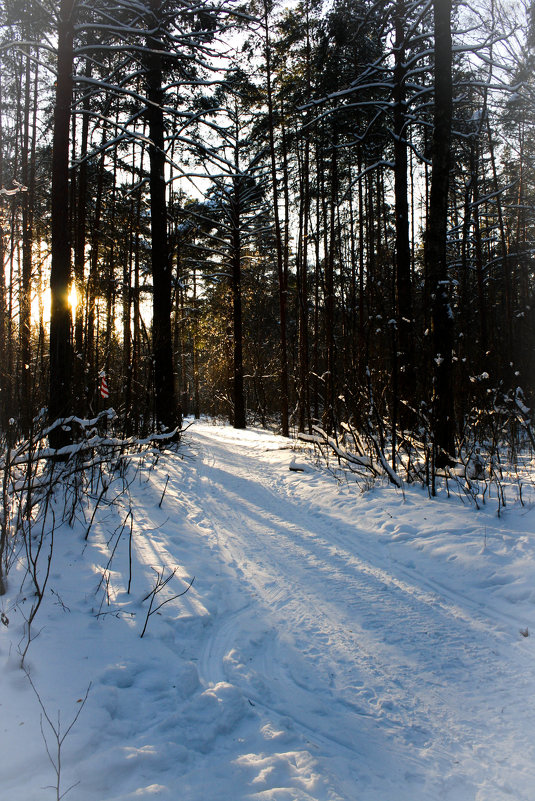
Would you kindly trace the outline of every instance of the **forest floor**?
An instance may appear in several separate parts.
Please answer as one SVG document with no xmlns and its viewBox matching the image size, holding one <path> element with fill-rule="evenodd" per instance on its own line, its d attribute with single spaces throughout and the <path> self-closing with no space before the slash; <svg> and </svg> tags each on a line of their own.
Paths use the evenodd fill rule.
<svg viewBox="0 0 535 801">
<path fill-rule="evenodd" d="M 18 592 L 23 575 L 13 567 L 7 593 L 0 601 L 4 624 L 0 628 L 0 796 L 11 801 L 37 801 L 65 797 L 74 801 L 388 801 L 532 801 L 535 797 L 535 493 L 524 495 L 522 505 L 511 486 L 505 510 L 490 496 L 479 511 L 464 498 L 441 490 L 436 499 L 414 486 L 399 490 L 379 482 L 368 488 L 339 480 L 307 454 L 295 454 L 290 441 L 261 430 L 238 431 L 204 421 L 190 426 L 177 453 L 164 453 L 151 468 L 130 469 L 131 484 L 115 481 L 98 507 L 85 541 L 95 501 L 87 497 L 71 522 L 60 522 L 63 500 L 57 497 L 52 568 L 25 661 L 33 686 L 19 664 L 31 595 Z M 161 588 L 147 617 L 159 573 Z M 58 742 L 63 735 L 58 772 Z"/>
</svg>

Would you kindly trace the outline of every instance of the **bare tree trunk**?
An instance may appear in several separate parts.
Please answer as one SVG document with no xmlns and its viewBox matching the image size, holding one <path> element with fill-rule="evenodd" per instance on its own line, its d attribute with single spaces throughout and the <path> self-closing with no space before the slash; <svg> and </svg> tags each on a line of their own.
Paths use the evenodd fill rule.
<svg viewBox="0 0 535 801">
<path fill-rule="evenodd" d="M 82 120 L 80 155 L 81 162 L 78 171 L 78 184 L 75 245 L 74 254 L 74 273 L 77 296 L 77 304 L 75 312 L 74 341 L 75 353 L 73 382 L 77 408 L 81 408 L 83 404 L 84 390 L 84 364 L 82 356 L 83 352 L 84 312 L 83 294 L 85 283 L 85 261 L 87 210 L 87 163 L 86 159 L 89 127 L 89 95 L 85 87 L 86 96 L 83 103 L 84 113 Z M 87 58 L 85 72 L 85 76 L 91 77 L 91 61 Z"/>
<path fill-rule="evenodd" d="M 299 235 L 297 257 L 297 268 L 298 334 L 298 363 L 299 367 L 298 400 L 298 425 L 299 431 L 311 430 L 310 411 L 309 341 L 308 332 L 308 305 L 309 301 L 308 280 L 308 252 L 310 201 L 310 139 L 307 128 L 305 135 L 303 162 L 301 169 L 299 223 Z"/>
<path fill-rule="evenodd" d="M 150 174 L 151 244 L 151 257 L 153 288 L 153 320 L 152 325 L 156 423 L 171 431 L 181 424 L 181 416 L 176 401 L 173 362 L 171 320 L 171 266 L 168 245 L 164 130 L 162 56 L 163 45 L 160 37 L 156 34 L 148 37 L 147 72 L 148 103 L 147 110 L 150 143 L 149 148 Z M 159 0 L 151 0 L 150 6 L 153 13 L 155 26 L 159 25 Z"/>
<path fill-rule="evenodd" d="M 141 325 L 140 322 L 140 229 L 141 207 L 141 190 L 138 189 L 136 201 L 136 228 L 134 250 L 134 277 L 133 300 L 133 334 L 131 375 L 132 387 L 132 397 L 139 409 L 141 405 L 140 380 Z M 136 432 L 139 432 L 140 424 L 140 416 L 138 413 L 134 422 Z"/>
<path fill-rule="evenodd" d="M 72 411 L 72 360 L 71 313 L 68 299 L 71 276 L 71 254 L 69 229 L 66 223 L 69 217 L 69 133 L 73 85 L 72 75 L 74 26 L 73 21 L 74 0 L 62 0 L 59 13 L 57 75 L 53 141 L 51 232 L 52 245 L 50 282 L 51 292 L 50 348 L 49 418 L 51 422 L 69 415 Z M 50 434 L 50 447 L 57 448 L 72 442 L 71 431 L 58 426 Z"/>
<path fill-rule="evenodd" d="M 358 313 L 358 338 L 357 371 L 359 382 L 364 383 L 364 372 L 366 365 L 365 355 L 366 351 L 365 318 L 365 265 L 364 254 L 365 232 L 365 206 L 363 186 L 362 165 L 362 147 L 359 145 L 357 157 L 357 162 L 359 175 L 358 180 L 358 204 L 359 256 L 358 278 L 359 288 Z"/>
<path fill-rule="evenodd" d="M 0 224 L 0 352 L 6 354 L 6 318 L 7 314 L 6 301 L 5 260 L 6 251 L 5 246 L 4 232 Z M 3 366 L 0 366 L 0 426 L 2 426 L 2 430 L 6 430 L 8 422 L 7 385 L 5 370 Z"/>
<path fill-rule="evenodd" d="M 241 271 L 241 238 L 240 234 L 241 214 L 241 196 L 240 177 L 234 179 L 234 188 L 232 200 L 231 218 L 232 230 L 231 275 L 231 283 L 233 303 L 233 397 L 234 404 L 233 423 L 234 428 L 241 429 L 246 428 L 246 419 L 244 389 L 243 352 L 242 312 Z"/>
<path fill-rule="evenodd" d="M 310 115 L 308 115 L 307 123 L 304 127 L 304 150 L 301 168 L 300 187 L 299 230 L 297 261 L 298 344 L 298 425 L 299 431 L 311 430 L 310 385 L 309 326 L 309 278 L 308 273 L 309 229 L 311 205 L 310 176 Z M 309 7 L 307 2 L 305 7 L 306 23 L 306 87 L 307 97 L 311 97 L 311 51 Z M 285 173 L 287 183 L 287 169 Z"/>
<path fill-rule="evenodd" d="M 107 268 L 106 275 L 107 289 L 105 293 L 106 313 L 105 329 L 103 353 L 103 369 L 108 377 L 110 374 L 112 343 L 115 321 L 116 285 L 115 277 L 116 257 L 116 240 L 117 236 L 116 225 L 116 207 L 117 187 L 118 153 L 116 148 L 113 153 L 112 187 L 110 197 L 110 211 L 107 222 L 108 229 L 111 233 L 109 249 L 107 259 Z M 116 110 L 116 122 L 118 122 L 119 110 Z"/>
<path fill-rule="evenodd" d="M 22 182 L 26 189 L 22 201 L 22 280 L 20 290 L 20 336 L 21 360 L 20 387 L 19 392 L 22 430 L 25 436 L 29 434 L 32 417 L 32 384 L 31 331 L 31 297 L 33 226 L 33 204 L 34 200 L 33 181 L 33 167 L 30 156 L 30 131 L 31 65 L 30 54 L 28 51 L 26 60 L 21 158 L 21 172 Z"/>
<path fill-rule="evenodd" d="M 397 305 L 396 313 L 397 331 L 397 342 L 394 346 L 399 372 L 398 388 L 401 400 L 412 402 L 414 393 L 413 313 L 412 304 L 411 271 L 411 256 L 409 234 L 408 178 L 406 98 L 405 37 L 404 27 L 405 7 L 405 0 L 397 0 L 395 14 L 395 57 L 394 80 L 394 154 L 396 253 L 396 262 L 395 285 Z M 402 421 L 407 419 L 407 414 L 402 412 Z"/>
<path fill-rule="evenodd" d="M 192 308 L 193 317 L 192 328 L 193 373 L 193 409 L 195 419 L 200 419 L 200 413 L 199 361 L 198 346 L 198 313 L 197 290 L 197 282 L 196 267 L 194 264 L 193 269 L 193 285 Z"/>
<path fill-rule="evenodd" d="M 439 467 L 449 463 L 454 453 L 454 415 L 452 365 L 453 335 L 453 312 L 450 302 L 450 280 L 447 259 L 448 198 L 451 156 L 452 96 L 452 63 L 451 0 L 434 0 L 435 46 L 435 103 L 432 149 L 432 176 L 429 213 L 426 236 L 426 262 L 432 300 L 434 390 L 433 395 L 433 429 L 434 441 L 437 452 L 435 464 Z"/>
<path fill-rule="evenodd" d="M 3 216 L 0 219 L 0 353 L 5 354 L 6 350 L 7 310 L 7 302 L 5 271 L 6 249 L 4 223 Z M 0 364 L 0 424 L 2 430 L 6 430 L 8 422 L 8 406 L 7 402 L 8 394 L 7 373 L 4 365 Z M 2 120 L 2 116 L 0 113 L 0 187 L 4 186 L 4 164 L 3 160 L 4 144 L 4 136 Z M 0 70 L 0 104 L 3 103 L 2 75 Z"/>
<path fill-rule="evenodd" d="M 336 214 L 338 195 L 338 167 L 336 141 L 332 147 L 331 162 L 331 190 L 329 224 L 330 233 L 325 255 L 324 301 L 325 305 L 324 311 L 326 366 L 325 400 L 323 416 L 323 426 L 328 434 L 333 432 L 335 424 L 335 344 L 334 329 L 335 321 L 334 310 L 335 306 L 334 283 L 334 270 L 336 239 Z"/>
<path fill-rule="evenodd" d="M 509 365 L 514 360 L 513 345 L 513 313 L 512 290 L 511 269 L 508 244 L 501 196 L 496 157 L 492 133 L 489 120 L 487 118 L 487 131 L 489 152 L 492 170 L 493 190 L 495 194 L 496 211 L 497 210 L 503 272 L 503 284 L 504 314 L 505 323 L 504 364 Z"/>
<path fill-rule="evenodd" d="M 96 380 L 98 365 L 98 348 L 96 332 L 98 326 L 97 313 L 97 294 L 99 263 L 99 252 L 101 225 L 105 160 L 104 152 L 102 153 L 99 164 L 94 216 L 92 222 L 91 244 L 89 272 L 85 296 L 86 314 L 86 332 L 84 340 L 84 364 L 86 372 L 86 381 L 88 388 L 88 396 L 86 400 L 86 407 L 84 411 L 93 410 L 93 404 L 96 397 Z M 103 142 L 105 138 L 105 132 L 103 131 Z"/>
<path fill-rule="evenodd" d="M 279 290 L 280 334 L 280 393 L 281 427 L 282 435 L 287 437 L 289 433 L 288 414 L 288 367 L 287 344 L 287 275 L 285 269 L 286 259 L 285 261 L 279 210 L 279 198 L 276 159 L 275 145 L 271 66 L 271 47 L 269 33 L 268 0 L 264 0 L 264 48 L 266 68 L 266 81 L 268 112 L 268 119 L 272 190 L 274 214 L 275 234 Z"/>
</svg>

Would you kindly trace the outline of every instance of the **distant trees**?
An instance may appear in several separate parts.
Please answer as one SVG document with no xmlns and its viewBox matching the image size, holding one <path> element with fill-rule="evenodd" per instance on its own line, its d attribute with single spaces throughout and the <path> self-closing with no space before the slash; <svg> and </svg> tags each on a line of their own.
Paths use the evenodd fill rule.
<svg viewBox="0 0 535 801">
<path fill-rule="evenodd" d="M 2 14 L 0 105 L 1 183 L 0 345 L 6 357 L 0 372 L 3 430 L 13 418 L 20 433 L 29 431 L 33 414 L 47 404 L 50 419 L 99 411 L 98 375 L 105 370 L 122 430 L 128 433 L 180 426 L 181 410 L 226 414 L 237 427 L 276 418 L 283 433 L 320 426 L 334 436 L 344 425 L 373 434 L 395 472 L 412 441 L 445 465 L 454 457 L 471 422 L 499 398 L 534 397 L 533 310 L 533 145 L 532 26 L 503 12 L 497 0 L 477 9 L 444 0 L 422 5 L 404 0 L 338 0 L 325 11 L 312 0 L 283 9 L 261 0 L 246 11 L 224 1 L 195 4 L 153 0 L 125 5 L 93 0 L 82 6 L 63 0 L 57 8 L 7 3 Z M 49 328 L 40 286 L 48 277 L 53 291 Z M 58 32 L 56 53 L 39 33 L 48 29 Z M 58 427 L 50 443 L 62 445 L 72 434 Z M 68 301 L 74 279 L 79 296 L 75 314 Z M 240 36 L 225 36 L 239 22 Z"/>
<path fill-rule="evenodd" d="M 254 258 L 254 248 L 260 235 L 269 235 L 270 227 L 266 217 L 265 194 L 266 173 L 262 158 L 265 154 L 261 143 L 256 146 L 253 132 L 256 120 L 255 110 L 259 97 L 256 89 L 238 68 L 227 72 L 225 78 L 214 97 L 214 121 L 211 132 L 216 136 L 216 147 L 211 143 L 208 149 L 205 138 L 199 144 L 197 158 L 200 164 L 209 165 L 211 187 L 207 195 L 207 202 L 201 207 L 192 205 L 190 209 L 193 219 L 201 218 L 205 224 L 204 256 L 210 261 L 204 267 L 205 280 L 210 281 L 210 272 L 206 267 L 213 267 L 215 261 L 219 263 L 218 278 L 225 278 L 229 293 L 231 310 L 227 322 L 232 354 L 230 400 L 230 417 L 235 428 L 246 428 L 246 402 L 244 388 L 243 329 L 243 280 L 244 264 L 250 270 L 250 263 Z"/>
</svg>

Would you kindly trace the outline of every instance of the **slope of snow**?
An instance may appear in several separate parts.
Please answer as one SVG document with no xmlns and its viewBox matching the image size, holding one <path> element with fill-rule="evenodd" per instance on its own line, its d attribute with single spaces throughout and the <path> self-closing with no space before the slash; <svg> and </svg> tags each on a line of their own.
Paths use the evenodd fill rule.
<svg viewBox="0 0 535 801">
<path fill-rule="evenodd" d="M 88 500 L 84 520 L 79 509 L 72 527 L 65 522 L 56 527 L 51 574 L 26 661 L 35 691 L 19 664 L 31 595 L 18 592 L 23 574 L 13 571 L 0 607 L 10 622 L 0 630 L 0 780 L 3 798 L 18 801 L 56 798 L 57 741 L 37 699 L 62 737 L 77 713 L 81 712 L 61 747 L 60 792 L 73 801 L 136 801 L 140 799 L 218 801 L 533 801 L 535 784 L 535 645 L 535 561 L 535 505 L 511 502 L 498 516 L 492 498 L 479 511 L 457 497 L 429 499 L 421 489 L 380 486 L 363 493 L 355 484 L 343 484 L 299 454 L 299 473 L 290 441 L 263 431 L 240 431 L 199 421 L 188 430 L 178 454 L 162 454 L 154 468 L 138 470 L 126 490 L 118 479 L 106 494 L 118 502 L 99 506 L 86 543 L 84 537 L 92 511 Z M 154 596 L 153 608 L 192 587 L 150 615 L 143 639 L 141 635 L 158 573 L 167 586 Z"/>
</svg>

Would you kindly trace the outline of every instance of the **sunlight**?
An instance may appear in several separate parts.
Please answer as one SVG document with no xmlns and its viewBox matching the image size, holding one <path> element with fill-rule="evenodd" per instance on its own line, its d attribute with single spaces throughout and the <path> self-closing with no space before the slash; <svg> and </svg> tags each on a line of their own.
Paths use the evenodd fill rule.
<svg viewBox="0 0 535 801">
<path fill-rule="evenodd" d="M 46 287 L 39 292 L 35 293 L 32 298 L 31 309 L 31 317 L 32 325 L 37 326 L 41 320 L 46 326 L 50 321 L 50 315 L 51 303 L 50 288 Z M 73 317 L 74 317 L 79 301 L 75 284 L 73 283 L 70 288 L 68 296 L 68 301 Z"/>
<path fill-rule="evenodd" d="M 73 283 L 70 290 L 69 297 L 69 302 L 73 315 L 75 314 L 78 303 L 78 296 L 75 283 Z"/>
</svg>

